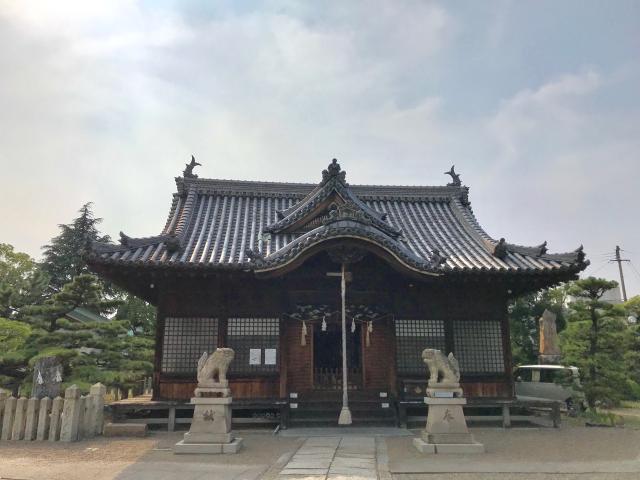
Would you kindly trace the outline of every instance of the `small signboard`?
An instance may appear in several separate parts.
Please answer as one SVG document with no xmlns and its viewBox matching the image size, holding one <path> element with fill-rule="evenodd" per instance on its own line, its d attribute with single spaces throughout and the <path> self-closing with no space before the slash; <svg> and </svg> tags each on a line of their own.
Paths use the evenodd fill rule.
<svg viewBox="0 0 640 480">
<path fill-rule="evenodd" d="M 381 403 L 381 407 L 384 408 L 389 408 L 390 404 L 388 403 Z"/>
<path fill-rule="evenodd" d="M 454 396 L 454 392 L 450 391 L 435 391 L 433 396 L 437 398 L 451 398 Z"/>
<path fill-rule="evenodd" d="M 261 365 L 261 359 L 262 353 L 261 349 L 253 349 L 253 348 L 249 350 L 249 364 L 252 365 Z"/>
<path fill-rule="evenodd" d="M 264 364 L 267 365 L 276 365 L 276 349 L 265 349 L 264 360 Z"/>
</svg>

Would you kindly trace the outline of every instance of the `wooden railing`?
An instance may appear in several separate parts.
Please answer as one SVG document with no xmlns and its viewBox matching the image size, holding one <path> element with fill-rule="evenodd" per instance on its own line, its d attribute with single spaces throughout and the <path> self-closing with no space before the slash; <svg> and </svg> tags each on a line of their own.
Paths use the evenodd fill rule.
<svg viewBox="0 0 640 480">
<path fill-rule="evenodd" d="M 342 368 L 314 368 L 314 380 L 315 388 L 331 390 L 342 390 Z M 361 388 L 362 382 L 362 372 L 360 368 L 348 368 L 348 390 L 357 390 Z"/>
</svg>

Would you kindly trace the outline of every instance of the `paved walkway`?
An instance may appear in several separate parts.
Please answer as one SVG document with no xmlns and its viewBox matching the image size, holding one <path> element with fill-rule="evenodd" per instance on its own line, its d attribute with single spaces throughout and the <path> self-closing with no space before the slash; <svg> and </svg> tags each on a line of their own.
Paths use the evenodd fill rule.
<svg viewBox="0 0 640 480">
<path fill-rule="evenodd" d="M 316 437 L 308 438 L 296 452 L 280 473 L 280 478 L 284 480 L 299 477 L 311 477 L 328 480 L 349 478 L 355 480 L 378 480 L 376 464 L 376 450 L 375 439 L 371 437 L 350 437 Z"/>
</svg>

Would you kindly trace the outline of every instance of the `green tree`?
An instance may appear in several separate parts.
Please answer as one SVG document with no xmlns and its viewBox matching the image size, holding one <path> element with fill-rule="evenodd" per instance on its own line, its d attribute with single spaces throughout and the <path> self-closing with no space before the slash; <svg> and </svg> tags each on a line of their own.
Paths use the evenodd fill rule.
<svg viewBox="0 0 640 480">
<path fill-rule="evenodd" d="M 92 203 L 85 203 L 79 211 L 79 216 L 69 224 L 59 224 L 60 234 L 52 239 L 50 244 L 43 246 L 43 268 L 51 276 L 50 285 L 55 291 L 59 290 L 76 276 L 89 273 L 84 257 L 89 252 L 94 241 L 101 241 L 106 242 L 110 240 L 109 236 L 102 236 L 98 230 L 97 225 L 103 220 L 94 216 L 92 209 Z"/>
<path fill-rule="evenodd" d="M 87 388 L 93 383 L 100 382 L 111 387 L 116 387 L 124 391 L 126 396 L 127 392 L 146 377 L 152 374 L 153 368 L 154 338 L 150 335 L 141 334 L 133 335 L 133 324 L 127 319 L 113 320 L 108 322 L 94 323 L 91 327 L 93 335 L 86 342 L 86 346 L 90 349 L 88 353 L 75 359 L 72 374 L 72 382 Z"/>
<path fill-rule="evenodd" d="M 566 301 L 568 284 L 518 297 L 509 306 L 509 316 L 512 354 L 514 365 L 537 363 L 539 348 L 539 320 L 546 308 L 556 314 L 556 324 L 559 332 L 565 328 L 566 323 L 564 306 Z"/>
<path fill-rule="evenodd" d="M 11 318 L 18 316 L 19 309 L 26 305 L 41 303 L 45 298 L 45 293 L 48 283 L 48 277 L 34 260 L 28 254 L 15 251 L 13 246 L 6 244 L 0 244 L 0 317 Z"/>
<path fill-rule="evenodd" d="M 73 378 L 73 371 L 84 348 L 91 342 L 95 334 L 91 325 L 71 320 L 65 316 L 79 306 L 99 314 L 113 312 L 118 302 L 104 299 L 101 285 L 96 276 L 84 274 L 76 277 L 41 305 L 26 306 L 21 309 L 20 322 L 29 326 L 31 330 L 22 347 L 6 354 L 0 355 L 0 371 L 8 373 L 13 378 L 12 383 L 22 383 L 28 390 L 31 380 L 30 373 L 37 360 L 42 357 L 56 356 L 63 366 L 65 378 Z"/>
<path fill-rule="evenodd" d="M 589 407 L 593 409 L 598 401 L 606 406 L 618 403 L 624 395 L 629 377 L 624 358 L 625 349 L 629 347 L 630 335 L 626 324 L 624 308 L 600 301 L 605 292 L 618 286 L 616 282 L 591 277 L 574 282 L 567 292 L 576 299 L 570 305 L 568 326 L 561 335 L 561 346 L 564 363 L 580 367 L 585 396 Z"/>
<path fill-rule="evenodd" d="M 0 345 L 2 345 L 0 352 L 0 384 L 9 387 L 13 390 L 17 387 L 16 378 L 21 378 L 25 369 L 24 362 L 16 362 L 15 358 L 23 348 L 31 333 L 30 326 L 22 322 L 0 318 Z"/>
<path fill-rule="evenodd" d="M 118 307 L 115 318 L 117 320 L 129 320 L 132 335 L 144 335 L 153 337 L 155 333 L 155 328 L 156 308 L 143 300 L 131 294 L 126 294 Z"/>
<path fill-rule="evenodd" d="M 630 376 L 628 383 L 628 398 L 635 400 L 640 400 L 640 323 L 628 325 L 630 341 L 630 346 L 626 351 L 624 355 L 626 366 Z M 640 317 L 640 294 L 628 300 L 624 305 L 627 315 L 639 319 Z"/>
</svg>

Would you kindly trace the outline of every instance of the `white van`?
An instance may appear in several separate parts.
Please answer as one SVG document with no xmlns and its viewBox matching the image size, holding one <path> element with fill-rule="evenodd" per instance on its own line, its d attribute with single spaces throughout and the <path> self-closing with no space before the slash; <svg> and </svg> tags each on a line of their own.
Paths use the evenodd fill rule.
<svg viewBox="0 0 640 480">
<path fill-rule="evenodd" d="M 573 366 L 549 365 L 523 365 L 516 368 L 514 373 L 516 397 L 520 400 L 555 400 L 564 402 L 569 412 L 574 413 L 584 406 L 584 396 L 581 391 L 578 368 Z"/>
</svg>

